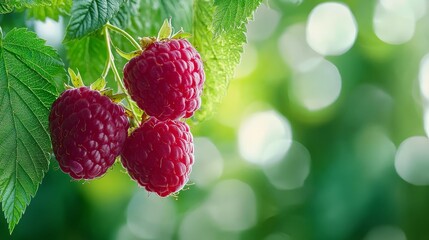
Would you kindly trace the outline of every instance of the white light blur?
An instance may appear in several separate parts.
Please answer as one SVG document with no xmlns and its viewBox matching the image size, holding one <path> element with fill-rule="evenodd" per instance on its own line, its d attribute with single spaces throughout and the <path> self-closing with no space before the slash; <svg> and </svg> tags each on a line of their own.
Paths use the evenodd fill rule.
<svg viewBox="0 0 429 240">
<path fill-rule="evenodd" d="M 208 186 L 215 181 L 222 175 L 223 169 L 223 159 L 219 151 L 210 139 L 199 137 L 194 138 L 195 159 L 192 172 L 191 171 L 190 180 L 196 184 L 197 186 L 204 187 Z"/>
<path fill-rule="evenodd" d="M 235 232 L 243 231 L 252 227 L 256 224 L 257 219 L 256 202 L 255 194 L 251 187 L 245 183 L 238 180 L 226 180 L 217 184 L 212 191 L 205 205 L 208 212 L 208 215 L 221 230 Z"/>
<path fill-rule="evenodd" d="M 257 65 L 258 59 L 257 61 L 258 56 L 258 52 L 257 51 L 253 45 L 249 43 L 247 43 L 244 47 L 242 57 L 241 55 L 241 60 L 238 66 L 236 67 L 234 77 L 237 78 L 242 78 L 247 76 L 251 74 L 255 69 Z"/>
<path fill-rule="evenodd" d="M 429 54 L 426 54 L 422 59 L 420 63 L 419 76 L 419 80 L 420 90 L 424 98 L 428 101 L 429 101 Z"/>
<path fill-rule="evenodd" d="M 426 135 L 427 136 L 429 137 L 429 108 L 426 107 L 424 110 L 423 120 L 424 128 Z"/>
<path fill-rule="evenodd" d="M 300 71 L 305 71 L 313 67 L 319 63 L 324 58 L 317 53 L 307 44 L 306 37 L 306 28 L 304 23 L 300 23 L 289 26 L 282 35 L 279 40 L 278 45 L 281 55 L 286 63 L 290 66 L 295 70 Z"/>
<path fill-rule="evenodd" d="M 360 161 L 364 164 L 366 171 L 365 171 L 368 176 L 374 179 L 384 176 L 384 172 L 389 171 L 394 163 L 396 148 L 395 144 L 392 141 L 387 135 L 386 131 L 382 128 L 378 126 L 373 125 L 365 128 L 357 134 L 355 141 L 355 147 L 357 155 Z"/>
<path fill-rule="evenodd" d="M 218 239 L 227 240 L 236 240 L 240 239 L 238 233 L 232 232 L 226 232 L 219 229 L 215 224 L 212 219 L 208 217 L 207 209 L 201 206 L 198 206 L 185 214 L 178 231 L 178 238 L 181 240 L 220 240 Z"/>
<path fill-rule="evenodd" d="M 427 4 L 426 1 L 428 0 L 380 0 L 380 3 L 386 10 L 391 11 L 397 11 L 397 9 L 405 9 L 409 9 L 413 12 L 415 19 L 419 19 L 423 17 L 426 13 Z"/>
<path fill-rule="evenodd" d="M 407 239 L 405 234 L 402 229 L 392 226 L 385 225 L 387 226 L 380 226 L 373 229 L 368 233 L 364 239 L 365 240 L 405 240 Z"/>
<path fill-rule="evenodd" d="M 247 26 L 247 35 L 250 42 L 255 41 L 261 41 L 268 38 L 272 35 L 276 28 L 279 22 L 281 15 L 275 10 L 268 7 L 264 4 L 257 8 L 254 14 L 254 20 L 249 22 Z"/>
<path fill-rule="evenodd" d="M 400 0 L 393 0 L 385 1 L 379 0 L 376 6 L 374 16 L 373 22 L 374 28 L 375 33 L 378 38 L 383 41 L 390 44 L 402 44 L 407 42 L 413 37 L 415 30 L 416 16 L 414 11 L 410 4 L 408 4 L 408 1 Z"/>
<path fill-rule="evenodd" d="M 301 144 L 295 141 L 294 141 L 291 146 L 289 150 L 286 154 L 280 161 L 273 164 L 264 166 L 263 170 L 270 183 L 275 187 L 282 190 L 289 190 L 298 188 L 302 187 L 310 172 L 311 157 L 309 151 Z"/>
<path fill-rule="evenodd" d="M 292 141 L 292 131 L 288 120 L 275 111 L 271 110 L 268 111 L 256 113 L 246 118 L 241 124 L 238 135 L 238 144 L 240 153 L 243 158 L 249 162 L 262 165 L 269 164 L 279 161 L 289 149 Z"/>
<path fill-rule="evenodd" d="M 294 73 L 291 83 L 290 89 L 289 89 L 291 98 L 310 111 L 316 111 L 328 107 L 336 101 L 340 94 L 342 85 L 341 76 L 336 66 L 327 60 L 322 59 L 318 64 L 305 71 L 298 71 Z"/>
<path fill-rule="evenodd" d="M 116 233 L 115 239 L 118 240 L 139 240 L 142 239 L 138 237 L 133 234 L 130 230 L 126 224 L 125 224 L 121 226 Z"/>
<path fill-rule="evenodd" d="M 173 234 L 176 220 L 176 209 L 172 198 L 161 198 L 154 194 L 149 194 L 141 188 L 135 194 L 128 205 L 127 214 L 127 225 L 130 230 L 135 236 L 145 239 L 171 239 Z"/>
<path fill-rule="evenodd" d="M 306 35 L 309 46 L 322 55 L 340 55 L 348 51 L 353 45 L 356 39 L 357 33 L 357 23 L 349 7 L 344 4 L 335 2 L 326 2 L 318 5 L 312 10 L 309 16 L 307 24 Z"/>
<path fill-rule="evenodd" d="M 60 17 L 58 22 L 55 21 L 49 18 L 46 18 L 45 22 L 37 20 L 34 23 L 34 28 L 37 35 L 41 38 L 46 40 L 46 44 L 55 48 L 57 48 L 61 45 L 63 38 L 64 32 L 63 23 L 63 19 Z"/>
<path fill-rule="evenodd" d="M 429 185 L 429 140 L 427 137 L 419 136 L 415 136 L 409 138 L 402 142 L 398 148 L 395 159 L 395 167 L 396 171 L 401 178 L 407 182 L 411 184 L 418 185 Z"/>
</svg>

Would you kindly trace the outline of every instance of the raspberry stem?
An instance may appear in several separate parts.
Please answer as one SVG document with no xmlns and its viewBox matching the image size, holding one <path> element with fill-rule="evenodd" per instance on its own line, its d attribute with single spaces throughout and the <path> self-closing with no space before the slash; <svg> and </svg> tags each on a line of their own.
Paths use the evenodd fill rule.
<svg viewBox="0 0 429 240">
<path fill-rule="evenodd" d="M 132 115 L 131 122 L 133 126 L 138 126 L 138 116 L 131 101 L 130 97 L 126 90 L 119 73 L 116 67 L 116 65 L 114 61 L 114 56 L 112 53 L 111 44 L 111 40 L 110 35 L 108 29 L 109 29 L 108 25 L 106 25 L 103 30 L 104 30 L 105 37 L 108 56 L 108 57 L 105 70 L 107 69 L 106 73 L 103 70 L 103 74 L 107 75 L 108 70 L 111 69 L 114 75 L 115 80 L 118 84 L 118 88 L 121 89 L 122 92 L 126 94 L 126 102 L 127 102 L 132 113 Z"/>
<path fill-rule="evenodd" d="M 124 37 L 138 50 L 142 50 L 140 45 L 139 44 L 132 36 L 122 29 L 113 25 L 109 24 L 111 23 L 106 23 L 106 27 L 120 34 Z"/>
</svg>

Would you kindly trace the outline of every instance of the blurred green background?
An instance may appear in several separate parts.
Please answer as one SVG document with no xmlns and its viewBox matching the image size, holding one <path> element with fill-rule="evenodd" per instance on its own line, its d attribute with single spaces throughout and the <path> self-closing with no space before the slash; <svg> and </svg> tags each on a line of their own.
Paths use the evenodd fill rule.
<svg viewBox="0 0 429 240">
<path fill-rule="evenodd" d="M 101 179 L 85 183 L 73 181 L 60 171 L 56 162 L 51 162 L 51 168 L 19 224 L 10 237 L 4 219 L 0 219 L 0 239 L 109 239 L 126 240 L 149 239 L 212 240 L 259 239 L 265 240 L 336 239 L 395 240 L 429 239 L 428 217 L 429 211 L 429 141 L 426 136 L 429 129 L 429 54 L 429 2 L 425 0 L 357 0 L 330 2 L 314 0 L 270 0 L 259 8 L 253 21 L 248 24 L 248 40 L 242 60 L 231 83 L 226 97 L 213 118 L 192 127 L 195 144 L 196 158 L 189 186 L 176 198 L 160 198 L 137 187 L 118 163 Z M 25 26 L 35 31 L 63 54 L 64 20 L 42 22 L 25 20 L 25 13 L 14 13 L 0 16 L 0 24 L 5 32 L 15 26 Z"/>
</svg>

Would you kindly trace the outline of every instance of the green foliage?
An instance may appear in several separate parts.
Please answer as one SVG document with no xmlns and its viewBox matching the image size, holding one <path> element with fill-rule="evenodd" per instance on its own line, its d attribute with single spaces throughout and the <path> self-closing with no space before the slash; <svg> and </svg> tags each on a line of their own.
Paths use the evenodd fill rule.
<svg viewBox="0 0 429 240">
<path fill-rule="evenodd" d="M 0 14 L 7 13 L 13 11 L 14 8 L 30 8 L 39 6 L 43 6 L 50 5 L 52 1 L 53 0 L 5 0 L 0 3 Z"/>
<path fill-rule="evenodd" d="M 47 129 L 48 125 L 48 115 L 50 107 L 57 95 L 55 84 L 55 78 L 66 79 L 63 63 L 56 52 L 52 48 L 45 46 L 42 39 L 37 38 L 36 34 L 23 29 L 13 29 L 0 42 L 0 94 L 1 98 L 0 103 L 0 121 L 3 125 L 0 129 L 0 175 L 0 193 L 3 211 L 7 220 L 11 232 L 20 219 L 31 199 L 35 194 L 48 168 L 51 150 L 51 146 Z"/>
<path fill-rule="evenodd" d="M 44 21 L 48 17 L 58 21 L 60 15 L 71 15 L 66 32 L 66 55 L 71 68 L 79 71 L 87 86 L 91 83 L 99 79 L 106 65 L 108 54 L 105 37 L 99 30 L 108 22 L 127 31 L 132 37 L 156 36 L 163 21 L 171 17 L 175 32 L 182 28 L 187 32 L 192 32 L 191 40 L 203 58 L 206 77 L 202 108 L 194 118 L 201 121 L 213 113 L 216 105 L 221 101 L 226 92 L 228 84 L 239 61 L 246 40 L 245 31 L 245 24 L 261 1 L 259 0 L 233 2 L 216 0 L 185 0 L 181 1 L 171 0 L 81 0 L 77 1 L 67 0 L 6 0 L 0 4 L 0 13 L 6 13 L 18 9 L 28 8 L 28 17 Z M 67 81 L 64 66 L 58 55 L 52 48 L 45 46 L 43 40 L 37 38 L 35 34 L 24 29 L 13 29 L 5 37 L 0 39 L 0 118 L 2 125 L 0 131 L 0 196 L 4 213 L 11 233 L 20 219 L 48 169 L 51 147 L 48 131 L 48 117 L 50 106 L 58 94 L 55 80 L 60 79 L 62 83 Z M 129 53 L 137 49 L 130 49 L 129 42 L 120 35 L 123 31 L 117 29 L 110 34 L 113 39 L 112 46 Z M 123 68 L 125 60 L 117 58 L 118 67 Z M 107 80 L 109 87 L 115 88 L 116 82 Z M 99 87 L 105 83 L 92 85 Z"/>
<path fill-rule="evenodd" d="M 156 36 L 165 18 L 172 18 L 172 24 L 176 31 L 182 27 L 183 27 L 185 31 L 190 31 L 192 26 L 192 0 L 181 0 L 183 1 L 169 0 L 160 1 L 154 0 L 141 0 L 139 11 L 140 12 L 131 19 L 131 25 L 128 30 L 132 35 L 141 37 L 146 36 Z"/>
<path fill-rule="evenodd" d="M 46 5 L 36 6 L 30 9 L 28 9 L 28 17 L 33 18 L 44 21 L 46 18 L 50 18 L 54 20 L 58 21 L 60 15 L 67 15 L 70 13 L 72 4 L 72 0 L 53 0 L 50 5 Z"/>
<path fill-rule="evenodd" d="M 215 9 L 214 18 L 214 29 L 215 35 L 219 35 L 222 32 L 227 32 L 231 30 L 243 27 L 252 16 L 257 7 L 261 4 L 262 0 L 214 0 Z"/>
<path fill-rule="evenodd" d="M 110 23 L 123 29 L 124 29 L 128 28 L 131 22 L 131 18 L 134 16 L 138 16 L 140 4 L 140 0 L 128 0 L 122 4 L 119 11 L 118 12 L 110 21 Z"/>
<path fill-rule="evenodd" d="M 14 7 L 12 5 L 5 3 L 0 3 L 0 14 L 8 13 L 13 11 Z"/>
<path fill-rule="evenodd" d="M 81 38 L 98 30 L 112 18 L 119 10 L 124 0 L 82 0 L 80 1 L 74 1 L 72 6 L 71 17 L 67 30 L 66 40 Z"/>
<path fill-rule="evenodd" d="M 131 34 L 134 38 L 149 36 L 156 36 L 164 20 L 171 17 L 173 26 L 175 31 L 183 27 L 185 31 L 191 31 L 192 25 L 192 10 L 193 0 L 187 0 L 178 1 L 174 0 L 165 0 L 161 1 L 155 0 L 140 0 L 140 5 L 138 6 L 137 13 L 132 14 L 128 28 L 126 28 L 127 32 Z M 124 40 L 123 37 L 115 33 L 111 33 L 115 46 L 127 52 L 135 50 L 135 48 L 132 48 L 128 41 Z M 120 63 L 120 67 L 125 64 L 125 59 L 119 57 L 115 59 Z"/>
<path fill-rule="evenodd" d="M 87 85 L 92 82 L 96 80 L 100 77 L 107 59 L 106 46 L 105 40 L 103 38 L 95 36 L 88 36 L 81 39 L 69 41 L 66 45 L 67 53 L 67 57 L 69 61 L 70 67 L 74 69 L 78 69 L 83 79 Z"/>
<path fill-rule="evenodd" d="M 213 21 L 216 17 L 218 10 L 209 0 L 196 0 L 194 6 L 193 36 L 192 41 L 195 47 L 199 52 L 203 60 L 206 77 L 202 99 L 202 105 L 200 110 L 196 112 L 195 119 L 200 121 L 212 115 L 215 111 L 215 106 L 220 103 L 226 93 L 229 82 L 233 76 L 235 68 L 240 61 L 240 57 L 243 50 L 243 46 L 246 42 L 246 37 L 245 33 L 246 29 L 243 23 L 240 27 L 232 28 L 228 28 L 230 31 L 225 31 L 216 36 L 213 30 Z M 252 14 L 253 10 L 246 13 Z M 229 22 L 223 22 L 226 24 Z"/>
</svg>

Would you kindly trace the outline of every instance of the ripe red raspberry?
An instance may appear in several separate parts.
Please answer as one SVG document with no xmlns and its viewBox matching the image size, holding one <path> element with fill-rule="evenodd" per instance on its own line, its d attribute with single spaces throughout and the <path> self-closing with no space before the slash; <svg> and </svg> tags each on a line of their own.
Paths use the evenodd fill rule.
<svg viewBox="0 0 429 240">
<path fill-rule="evenodd" d="M 147 46 L 142 54 L 130 60 L 126 65 L 124 69 L 124 83 L 132 98 L 137 104 L 142 109 L 150 116 L 153 116 L 161 120 L 174 120 L 180 118 L 189 118 L 201 105 L 201 96 L 205 75 L 203 69 L 203 65 L 200 56 L 193 46 L 186 39 L 165 39 L 167 40 L 156 41 Z"/>
<path fill-rule="evenodd" d="M 164 197 L 181 190 L 188 180 L 194 159 L 193 139 L 188 125 L 184 122 L 169 120 L 165 121 L 161 121 L 152 117 L 145 122 L 128 137 L 125 143 L 121 158 L 122 163 L 132 178 L 137 181 L 140 186 L 145 187 L 146 191 L 155 192 L 160 196 Z"/>
<path fill-rule="evenodd" d="M 59 98 L 53 103 L 49 118 L 49 126 L 54 153 L 61 169 L 75 179 L 92 179 L 103 175 L 107 170 L 114 163 L 115 159 L 120 153 L 127 136 L 127 132 L 129 125 L 128 120 L 125 114 L 123 107 L 113 103 L 108 97 L 100 95 L 100 93 L 85 87 L 67 90 L 61 94 Z"/>
</svg>

